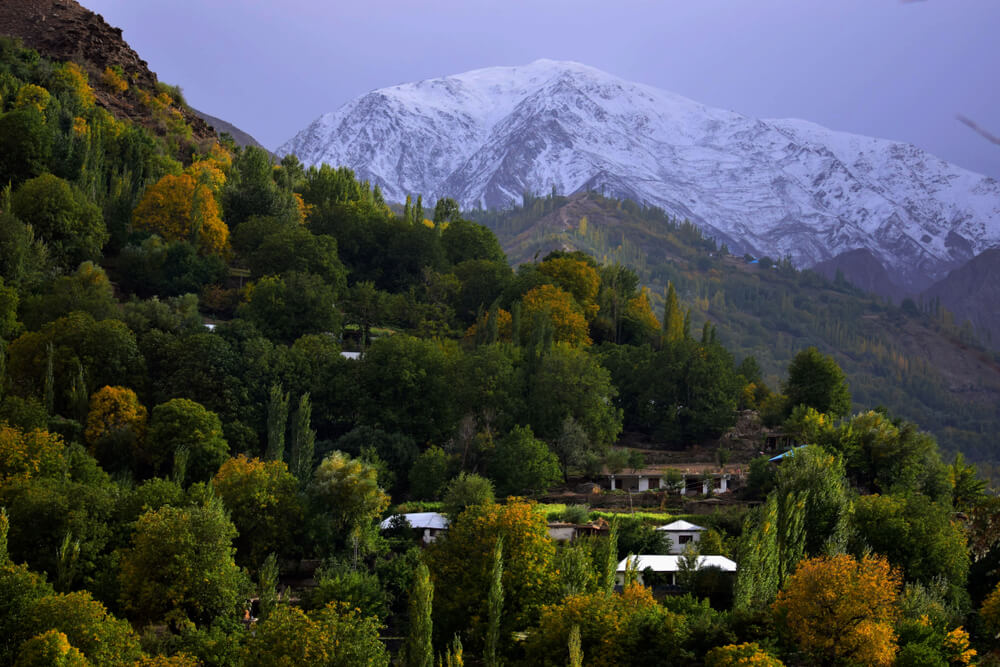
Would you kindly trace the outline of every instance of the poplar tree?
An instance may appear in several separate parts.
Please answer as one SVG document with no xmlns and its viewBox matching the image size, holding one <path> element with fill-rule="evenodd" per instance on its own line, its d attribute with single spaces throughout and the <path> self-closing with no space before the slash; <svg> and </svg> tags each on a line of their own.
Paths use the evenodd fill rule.
<svg viewBox="0 0 1000 667">
<path fill-rule="evenodd" d="M 275 460 L 280 461 L 284 459 L 285 435 L 288 413 L 289 393 L 283 392 L 280 385 L 275 384 L 271 386 L 267 417 L 267 447 L 265 456 L 266 460 Z"/>
<path fill-rule="evenodd" d="M 618 543 L 619 523 L 617 515 L 612 520 L 607 540 L 605 542 L 605 547 L 602 588 L 608 596 L 613 593 L 616 584 L 617 576 L 618 554 Z"/>
<path fill-rule="evenodd" d="M 54 414 L 54 380 L 53 359 L 54 353 L 52 344 L 48 343 L 46 347 L 46 368 L 44 382 L 44 401 L 46 410 L 50 415 Z"/>
<path fill-rule="evenodd" d="M 662 323 L 662 331 L 664 342 L 674 342 L 684 339 L 685 323 L 686 317 L 679 303 L 676 292 L 672 282 L 668 282 L 667 293 L 664 308 L 664 313 Z"/>
<path fill-rule="evenodd" d="M 569 667 L 582 667 L 583 663 L 583 655 L 581 641 L 580 629 L 578 624 L 574 624 L 571 629 L 568 640 L 569 658 Z"/>
<path fill-rule="evenodd" d="M 433 586 L 427 566 L 422 563 L 416 569 L 408 603 L 409 619 L 409 629 L 404 648 L 405 667 L 433 667 L 432 622 Z"/>
<path fill-rule="evenodd" d="M 315 432 L 311 427 L 311 404 L 310 395 L 307 391 L 301 397 L 293 420 L 292 427 L 291 472 L 303 483 L 307 483 L 311 476 L 313 467 Z"/>
<path fill-rule="evenodd" d="M 501 618 L 504 600 L 504 596 L 502 583 L 503 565 L 502 557 L 503 553 L 503 536 L 497 539 L 494 549 L 491 576 L 490 587 L 488 595 L 488 626 L 486 638 L 486 646 L 484 654 L 484 661 L 487 667 L 498 667 L 500 663 L 497 656 Z"/>
</svg>

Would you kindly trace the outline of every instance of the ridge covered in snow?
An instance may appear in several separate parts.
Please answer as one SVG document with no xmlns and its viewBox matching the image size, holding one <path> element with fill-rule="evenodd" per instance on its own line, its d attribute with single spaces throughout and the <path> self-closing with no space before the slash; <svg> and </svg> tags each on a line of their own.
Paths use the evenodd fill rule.
<svg viewBox="0 0 1000 667">
<path fill-rule="evenodd" d="M 903 286 L 920 289 L 988 248 L 1000 244 L 1000 184 L 995 180 L 957 167 L 908 144 L 838 132 L 801 120 L 757 119 L 706 106 L 675 94 L 624 80 L 579 63 L 540 60 L 525 66 L 489 68 L 376 90 L 318 118 L 277 150 L 280 155 L 294 153 L 307 165 L 323 163 L 352 167 L 360 178 L 380 185 L 388 201 L 403 201 L 408 194 L 423 194 L 426 202 L 450 195 L 464 207 L 502 208 L 520 202 L 524 192 L 568 194 L 588 188 L 654 205 L 695 223 L 737 252 L 790 257 L 803 268 L 858 248 L 868 249 Z"/>
</svg>

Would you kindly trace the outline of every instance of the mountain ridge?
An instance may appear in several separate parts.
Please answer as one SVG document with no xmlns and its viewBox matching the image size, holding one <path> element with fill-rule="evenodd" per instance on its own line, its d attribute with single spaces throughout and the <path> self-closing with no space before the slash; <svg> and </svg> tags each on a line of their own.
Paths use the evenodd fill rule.
<svg viewBox="0 0 1000 667">
<path fill-rule="evenodd" d="M 676 94 L 620 79 L 580 63 L 540 60 L 525 66 L 489 68 L 372 91 L 319 118 L 276 150 L 279 155 L 294 153 L 306 164 L 328 163 L 347 166 L 383 189 L 387 199 L 400 201 L 408 195 L 452 196 L 466 207 L 503 208 L 519 201 L 523 193 L 559 192 L 565 194 L 590 189 L 660 207 L 673 216 L 690 220 L 735 251 L 791 257 L 798 266 L 808 267 L 853 249 L 866 248 L 907 290 L 917 293 L 1000 240 L 1000 186 L 995 179 L 971 173 L 908 144 L 833 131 L 810 122 L 792 119 L 757 119 L 703 105 Z"/>
</svg>

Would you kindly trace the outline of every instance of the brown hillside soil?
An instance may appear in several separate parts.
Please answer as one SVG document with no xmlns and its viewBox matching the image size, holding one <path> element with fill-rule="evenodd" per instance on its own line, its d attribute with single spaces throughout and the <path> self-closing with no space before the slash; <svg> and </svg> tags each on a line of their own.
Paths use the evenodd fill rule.
<svg viewBox="0 0 1000 667">
<path fill-rule="evenodd" d="M 155 92 L 157 78 L 148 65 L 123 39 L 121 29 L 109 25 L 101 15 L 92 12 L 73 0 L 3 0 L 0 6 L 0 34 L 20 38 L 25 46 L 35 49 L 44 56 L 55 61 L 72 61 L 81 65 L 87 72 L 99 104 L 120 118 L 126 118 L 159 132 L 148 111 L 134 101 L 133 96 L 116 94 L 104 89 L 99 82 L 106 67 L 120 66 L 131 86 Z M 193 139 L 198 142 L 215 138 L 215 133 L 203 120 L 188 109 L 180 109 L 193 133 Z"/>
</svg>

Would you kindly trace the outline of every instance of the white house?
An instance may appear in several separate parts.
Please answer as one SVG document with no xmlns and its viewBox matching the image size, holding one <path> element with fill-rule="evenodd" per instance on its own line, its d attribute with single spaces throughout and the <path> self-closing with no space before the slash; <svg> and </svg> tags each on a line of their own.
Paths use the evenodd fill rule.
<svg viewBox="0 0 1000 667">
<path fill-rule="evenodd" d="M 448 518 L 441 514 L 436 512 L 422 512 L 420 513 L 407 513 L 390 517 L 382 521 L 380 525 L 380 530 L 385 530 L 391 527 L 393 520 L 396 516 L 400 516 L 404 518 L 411 528 L 421 533 L 421 539 L 426 545 L 436 540 L 439 535 L 448 529 Z"/>
<path fill-rule="evenodd" d="M 690 543 L 698 543 L 700 540 L 700 535 L 704 528 L 683 520 L 678 520 L 666 525 L 658 527 L 656 530 L 665 533 L 671 540 L 670 554 L 678 554 L 682 553 L 685 546 Z"/>
<path fill-rule="evenodd" d="M 655 573 L 666 575 L 664 578 L 672 585 L 677 585 L 676 574 L 680 569 L 681 555 L 640 555 L 627 557 L 619 563 L 617 569 L 617 585 L 624 585 L 625 574 L 630 564 L 637 569 L 637 581 L 644 586 L 643 572 L 648 569 Z M 737 566 L 735 562 L 725 557 L 716 555 L 699 556 L 697 560 L 697 569 L 708 567 L 717 567 L 723 571 L 732 573 L 736 572 Z"/>
</svg>

